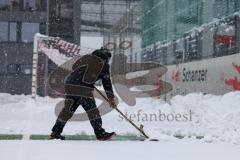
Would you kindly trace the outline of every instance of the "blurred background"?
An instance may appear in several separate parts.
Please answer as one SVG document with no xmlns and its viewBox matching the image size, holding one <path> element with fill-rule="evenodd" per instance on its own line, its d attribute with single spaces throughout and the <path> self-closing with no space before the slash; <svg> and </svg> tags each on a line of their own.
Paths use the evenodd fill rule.
<svg viewBox="0 0 240 160">
<path fill-rule="evenodd" d="M 114 48 L 114 53 L 119 53 L 127 55 L 130 63 L 155 61 L 165 65 L 176 65 L 184 63 L 225 56 L 239 53 L 240 41 L 240 19 L 239 15 L 240 5 L 240 0 L 132 0 L 0 0 L 0 92 L 15 94 L 31 94 L 33 62 L 33 38 L 36 33 L 39 33 L 55 37 L 59 37 L 67 41 L 75 44 L 93 49 L 99 48 L 100 46 L 113 43 L 117 46 L 125 41 L 132 42 L 131 48 L 125 50 L 119 49 L 119 46 Z M 47 64 L 48 70 L 43 76 L 46 77 L 52 69 L 57 67 L 50 59 L 43 63 Z M 44 87 L 39 92 L 40 96 L 45 94 Z M 119 69 L 125 67 L 120 64 Z M 133 67 L 131 70 L 136 71 Z"/>
</svg>

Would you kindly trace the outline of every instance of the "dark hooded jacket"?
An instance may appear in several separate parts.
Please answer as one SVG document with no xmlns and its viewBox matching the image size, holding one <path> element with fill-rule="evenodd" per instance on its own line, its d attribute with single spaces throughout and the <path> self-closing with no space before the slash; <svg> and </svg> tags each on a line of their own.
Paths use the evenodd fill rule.
<svg viewBox="0 0 240 160">
<path fill-rule="evenodd" d="M 89 88 L 89 93 L 90 91 L 92 92 L 94 88 L 94 85 L 96 81 L 101 80 L 105 91 L 108 97 L 109 98 L 113 98 L 114 96 L 112 84 L 110 77 L 110 65 L 108 64 L 109 58 L 110 60 L 111 54 L 108 52 L 104 52 L 104 49 L 96 50 L 91 54 L 100 58 L 104 64 L 103 64 L 102 68 L 98 74 L 94 73 L 91 74 L 91 78 L 95 79 L 95 80 L 90 82 L 86 82 L 84 79 L 85 74 L 88 68 L 88 65 L 95 65 L 93 64 L 78 65 L 78 63 L 79 59 L 73 66 L 73 70 L 75 70 L 68 76 L 67 77 L 65 81 L 65 85 L 79 86 L 87 88 Z M 68 89 L 67 91 L 68 93 L 71 92 L 72 89 Z M 92 55 L 84 55 L 89 57 Z M 80 60 L 80 62 L 82 58 L 87 58 L 83 56 Z"/>
</svg>

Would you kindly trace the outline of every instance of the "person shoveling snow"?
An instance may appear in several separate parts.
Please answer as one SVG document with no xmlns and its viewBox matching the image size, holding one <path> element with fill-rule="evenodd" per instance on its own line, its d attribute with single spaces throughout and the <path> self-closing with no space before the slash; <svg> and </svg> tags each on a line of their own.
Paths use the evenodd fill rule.
<svg viewBox="0 0 240 160">
<path fill-rule="evenodd" d="M 66 97 L 65 95 L 65 101 L 64 106 L 57 119 L 52 129 L 52 132 L 48 139 L 60 139 L 64 141 L 65 137 L 61 135 L 63 129 L 67 122 L 73 115 L 77 108 L 81 105 L 85 111 L 86 111 L 97 140 L 102 140 L 102 141 L 111 139 L 115 135 L 115 132 L 111 132 L 109 133 L 104 130 L 102 126 L 102 121 L 101 116 L 96 104 L 93 94 L 94 89 L 94 85 L 96 81 L 101 80 L 108 99 L 109 104 L 112 108 L 116 108 L 117 106 L 115 102 L 112 84 L 110 77 L 109 65 L 109 61 L 111 57 L 111 53 L 106 49 L 102 48 L 94 51 L 90 55 L 86 55 L 82 57 L 74 63 L 73 68 L 73 72 L 67 76 L 64 83 Z M 90 69 L 93 68 L 93 70 Z"/>
</svg>

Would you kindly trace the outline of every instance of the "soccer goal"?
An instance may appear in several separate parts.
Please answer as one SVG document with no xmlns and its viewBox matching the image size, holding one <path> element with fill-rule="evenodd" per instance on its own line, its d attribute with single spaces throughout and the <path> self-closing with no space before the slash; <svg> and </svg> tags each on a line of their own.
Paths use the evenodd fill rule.
<svg viewBox="0 0 240 160">
<path fill-rule="evenodd" d="M 80 56 L 85 54 L 90 53 L 94 50 L 89 48 L 83 47 L 79 47 L 81 46 L 71 43 L 70 43 L 58 37 L 52 37 L 44 35 L 37 33 L 34 38 L 33 62 L 32 79 L 32 96 L 34 99 L 37 95 L 42 96 L 55 96 L 56 93 L 48 88 L 47 83 L 48 78 L 50 73 L 55 69 L 61 65 L 62 66 L 66 62 L 70 60 L 74 57 L 76 56 Z M 70 69 L 69 66 L 65 66 L 64 65 L 65 69 Z"/>
</svg>

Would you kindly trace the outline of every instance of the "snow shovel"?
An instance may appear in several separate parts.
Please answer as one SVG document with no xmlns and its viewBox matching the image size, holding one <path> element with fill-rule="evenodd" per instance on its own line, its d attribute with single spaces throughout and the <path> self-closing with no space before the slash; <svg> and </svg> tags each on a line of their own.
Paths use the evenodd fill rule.
<svg viewBox="0 0 240 160">
<path fill-rule="evenodd" d="M 113 108 L 122 116 L 135 128 L 147 139 L 148 139 L 151 141 L 159 141 L 156 139 L 150 139 L 149 138 L 148 134 L 147 136 L 143 129 L 144 126 L 141 124 L 139 128 L 133 121 L 132 121 L 126 116 L 123 114 L 123 112 L 116 107 L 117 108 Z M 108 102 L 109 102 L 109 99 L 95 87 L 94 87 L 99 94 Z"/>
</svg>

